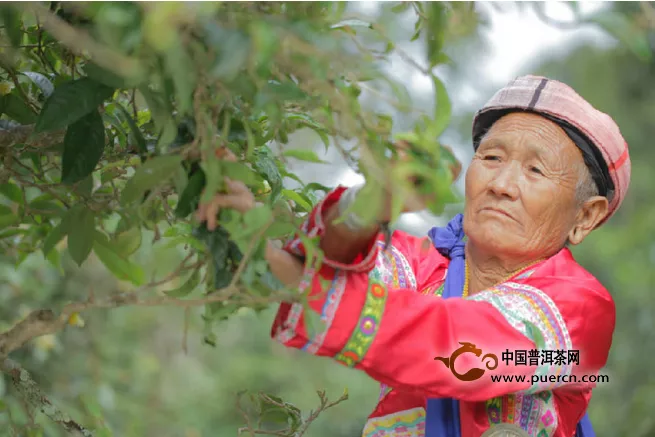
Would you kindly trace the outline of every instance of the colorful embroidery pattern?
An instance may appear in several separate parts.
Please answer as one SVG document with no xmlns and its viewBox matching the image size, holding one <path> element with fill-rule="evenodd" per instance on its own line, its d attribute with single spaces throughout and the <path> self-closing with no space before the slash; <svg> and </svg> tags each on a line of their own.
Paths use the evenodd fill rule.
<svg viewBox="0 0 655 437">
<path fill-rule="evenodd" d="M 379 417 L 369 419 L 365 426 L 362 437 L 423 437 L 425 432 L 425 410 L 419 407 Z"/>
<path fill-rule="evenodd" d="M 396 288 L 409 288 L 415 290 L 417 285 L 414 273 L 404 255 L 394 246 L 390 246 L 386 251 L 381 250 L 378 256 L 378 260 L 376 268 L 382 281 L 387 284 Z M 378 245 L 382 250 L 385 244 L 380 241 Z"/>
<path fill-rule="evenodd" d="M 557 415 L 553 397 L 551 391 L 546 391 L 535 395 L 523 394 L 513 394 L 496 398 L 486 401 L 487 414 L 490 426 L 502 423 L 510 423 L 519 426 L 527 432 L 530 437 L 553 437 L 558 424 Z"/>
<path fill-rule="evenodd" d="M 292 304 L 288 315 L 286 319 L 283 323 L 281 328 L 277 332 L 275 336 L 275 340 L 283 344 L 291 340 L 296 334 L 296 329 L 303 311 L 303 306 L 298 303 Z"/>
<path fill-rule="evenodd" d="M 373 278 L 369 278 L 369 287 L 364 306 L 360 314 L 359 320 L 350 338 L 340 353 L 335 356 L 335 360 L 349 367 L 353 367 L 359 363 L 364 357 L 374 340 L 376 334 L 379 328 L 380 323 L 385 307 L 386 299 L 388 295 L 386 288 L 382 283 Z"/>
<path fill-rule="evenodd" d="M 572 343 L 568 330 L 561 314 L 552 299 L 539 289 L 523 284 L 507 282 L 480 293 L 469 298 L 470 300 L 490 302 L 504 317 L 508 323 L 532 341 L 536 340 L 531 330 L 530 324 L 536 327 L 544 340 L 543 350 L 572 350 Z M 568 375 L 571 371 L 571 365 L 544 364 L 537 369 L 536 374 L 541 375 Z M 557 382 L 540 382 L 527 389 L 525 393 L 535 393 L 546 390 L 552 390 L 558 386 Z"/>
<path fill-rule="evenodd" d="M 327 294 L 325 302 L 322 308 L 321 317 L 323 331 L 317 333 L 314 338 L 310 338 L 302 350 L 314 354 L 319 350 L 322 345 L 327 333 L 331 326 L 338 307 L 345 290 L 348 276 L 346 272 L 341 271 L 337 271 Z"/>
<path fill-rule="evenodd" d="M 282 326 L 275 335 L 275 340 L 283 344 L 291 340 L 296 335 L 297 327 L 303 312 L 303 306 L 299 303 L 292 304 L 288 315 Z M 315 274 L 315 270 L 311 268 L 305 271 L 298 288 L 299 293 L 303 293 L 310 285 Z"/>
<path fill-rule="evenodd" d="M 387 385 L 383 383 L 381 383 L 380 386 L 380 392 L 379 396 L 378 401 L 379 402 L 389 393 L 392 391 L 392 388 Z"/>
</svg>

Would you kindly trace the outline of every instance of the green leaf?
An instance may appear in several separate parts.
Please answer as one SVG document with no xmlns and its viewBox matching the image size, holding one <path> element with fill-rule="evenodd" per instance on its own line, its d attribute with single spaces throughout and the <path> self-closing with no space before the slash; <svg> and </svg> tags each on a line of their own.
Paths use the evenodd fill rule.
<svg viewBox="0 0 655 437">
<path fill-rule="evenodd" d="M 21 73 L 30 79 L 41 91 L 47 99 L 54 91 L 54 86 L 50 80 L 44 75 L 40 73 L 36 72 L 28 72 L 30 71 Z"/>
<path fill-rule="evenodd" d="M 45 239 L 42 246 L 43 254 L 46 259 L 50 253 L 55 247 L 67 234 L 67 230 L 65 224 L 61 223 L 52 229 Z"/>
<path fill-rule="evenodd" d="M 239 74 L 247 64 L 251 48 L 251 43 L 247 36 L 238 31 L 225 30 L 221 28 L 213 22 L 209 22 L 205 29 L 207 33 L 207 40 L 213 49 L 219 51 L 220 55 L 215 65 L 210 72 L 212 77 L 228 82 L 236 79 Z"/>
<path fill-rule="evenodd" d="M 27 234 L 27 231 L 23 229 L 17 228 L 12 228 L 4 230 L 0 233 L 0 239 L 8 238 L 21 234 Z"/>
<path fill-rule="evenodd" d="M 250 27 L 250 33 L 256 58 L 256 62 L 258 66 L 258 71 L 265 75 L 269 68 L 270 70 L 270 65 L 269 65 L 275 54 L 281 47 L 277 33 L 275 28 L 265 21 L 253 21 Z"/>
<path fill-rule="evenodd" d="M 62 183 L 69 184 L 73 184 L 86 178 L 93 173 L 102 156 L 105 145 L 105 131 L 103 121 L 100 114 L 96 109 L 69 125 L 64 140 L 64 149 L 62 159 L 62 173 L 61 177 Z"/>
<path fill-rule="evenodd" d="M 203 189 L 205 185 L 205 179 L 204 172 L 199 168 L 190 178 L 184 190 L 180 196 L 175 211 L 176 217 L 181 218 L 185 218 L 197 209 Z"/>
<path fill-rule="evenodd" d="M 296 205 L 300 207 L 307 212 L 312 211 L 312 205 L 305 200 L 300 194 L 294 191 L 286 189 L 282 189 L 282 194 L 289 199 L 296 203 Z"/>
<path fill-rule="evenodd" d="M 120 120 L 128 124 L 130 128 L 132 136 L 137 146 L 137 151 L 144 154 L 148 152 L 147 148 L 147 144 L 145 139 L 141 131 L 132 117 L 124 107 L 120 103 L 116 103 L 116 107 L 118 111 L 118 116 Z"/>
<path fill-rule="evenodd" d="M 293 158 L 304 161 L 316 163 L 327 163 L 320 159 L 317 155 L 315 151 L 307 149 L 288 149 L 283 152 L 283 156 L 289 158 Z"/>
<path fill-rule="evenodd" d="M 83 68 L 83 69 L 87 76 L 99 83 L 115 89 L 119 89 L 134 88 L 140 84 L 141 80 L 131 78 L 127 79 L 101 67 L 92 62 L 87 62 Z"/>
<path fill-rule="evenodd" d="M 287 103 L 291 101 L 304 101 L 308 99 L 307 93 L 300 88 L 297 84 L 291 81 L 282 82 L 282 83 L 275 81 L 268 81 L 256 96 L 255 101 L 255 106 L 256 110 L 264 109 L 268 109 L 268 105 L 273 104 L 278 104 L 283 101 Z"/>
<path fill-rule="evenodd" d="M 29 205 L 30 209 L 40 211 L 37 213 L 41 214 L 56 215 L 60 213 L 65 210 L 64 207 L 54 201 L 43 198 L 44 199 L 36 199 L 32 201 Z"/>
<path fill-rule="evenodd" d="M 272 403 L 265 398 L 260 398 L 260 414 L 259 416 L 262 423 L 282 425 L 287 425 L 290 419 L 291 412 L 284 408 L 284 401 L 276 396 L 268 395 L 264 395 L 276 403 Z"/>
<path fill-rule="evenodd" d="M 95 109 L 113 95 L 114 89 L 86 77 L 64 83 L 58 86 L 46 101 L 36 122 L 35 133 L 61 129 L 78 120 Z"/>
<path fill-rule="evenodd" d="M 200 269 L 196 268 L 186 282 L 179 287 L 175 289 L 169 290 L 164 292 L 167 296 L 176 298 L 180 298 L 188 296 L 199 284 L 201 278 Z"/>
<path fill-rule="evenodd" d="M 243 216 L 244 225 L 246 226 L 247 232 L 253 232 L 261 230 L 269 224 L 273 219 L 273 215 L 271 210 L 269 206 L 265 205 L 261 205 L 247 211 Z"/>
<path fill-rule="evenodd" d="M 16 203 L 23 203 L 22 191 L 17 185 L 10 182 L 8 182 L 0 185 L 0 193 L 6 197 L 10 200 Z"/>
<path fill-rule="evenodd" d="M 142 241 L 142 232 L 140 226 L 133 226 L 133 227 L 116 235 L 113 241 L 114 250 L 120 255 L 124 257 L 128 257 L 138 250 L 140 248 Z"/>
<path fill-rule="evenodd" d="M 181 41 L 177 37 L 174 44 L 167 50 L 164 60 L 167 70 L 172 78 L 175 88 L 177 109 L 180 114 L 185 114 L 192 109 L 193 97 L 193 91 L 195 87 L 196 80 L 195 73 L 196 70 L 192 60 Z"/>
<path fill-rule="evenodd" d="M 12 46 L 17 47 L 22 44 L 23 33 L 22 29 L 21 14 L 12 4 L 0 6 L 0 16 L 6 33 Z"/>
<path fill-rule="evenodd" d="M 95 239 L 92 239 L 93 250 L 96 255 L 109 271 L 110 270 L 118 279 L 128 281 L 137 286 L 145 284 L 145 273 L 142 268 L 138 265 L 129 261 L 120 254 L 105 235 L 95 230 L 94 235 Z"/>
<path fill-rule="evenodd" d="M 230 249 L 231 247 L 228 233 L 222 226 L 213 231 L 209 231 L 204 223 L 203 225 L 193 230 L 193 236 L 204 243 L 210 254 L 212 259 L 211 265 L 211 271 L 213 275 L 213 280 L 210 286 L 213 290 L 223 288 L 229 284 L 232 278 L 232 273 L 230 263 Z"/>
<path fill-rule="evenodd" d="M 433 82 L 435 89 L 436 97 L 435 118 L 434 125 L 430 130 L 431 135 L 435 140 L 438 139 L 448 126 L 450 122 L 452 112 L 452 108 L 448 93 L 446 88 L 442 81 L 436 76 L 432 75 Z"/>
<path fill-rule="evenodd" d="M 12 210 L 4 205 L 0 205 L 1 206 L 0 211 L 0 229 L 8 227 L 14 226 L 20 223 L 20 219 L 12 211 Z"/>
<path fill-rule="evenodd" d="M 395 13 L 401 13 L 405 11 L 411 6 L 411 2 L 407 1 L 401 1 L 396 5 L 391 8 L 391 11 Z"/>
<path fill-rule="evenodd" d="M 257 185 L 259 181 L 258 175 L 251 169 L 243 163 L 239 162 L 221 161 L 221 167 L 222 167 L 224 176 L 226 176 L 234 180 L 238 180 L 243 182 L 244 184 L 252 186 L 253 185 Z"/>
<path fill-rule="evenodd" d="M 90 209 L 83 205 L 78 205 L 70 210 L 66 218 L 66 227 L 68 238 L 68 250 L 73 260 L 80 266 L 88 257 L 94 245 L 95 221 L 94 212 Z"/>
<path fill-rule="evenodd" d="M 156 130 L 160 133 L 169 125 L 174 123 L 171 114 L 173 110 L 169 100 L 159 93 L 155 93 L 146 86 L 139 87 L 139 92 L 142 94 L 151 113 L 152 118 L 154 121 Z"/>
<path fill-rule="evenodd" d="M 428 15 L 424 28 L 427 34 L 427 57 L 431 68 L 435 67 L 440 59 L 441 51 L 444 45 L 445 33 L 447 25 L 447 11 L 444 3 L 440 2 L 429 2 L 428 5 L 427 15 Z"/>
<path fill-rule="evenodd" d="M 290 120 L 296 121 L 309 128 L 313 130 L 320 138 L 326 148 L 329 147 L 330 143 L 327 129 L 319 123 L 306 114 L 299 114 L 296 113 L 287 115 L 287 119 Z"/>
<path fill-rule="evenodd" d="M 1 102 L 2 112 L 8 116 L 11 119 L 21 124 L 31 124 L 35 122 L 36 116 L 32 110 L 23 99 L 15 94 L 11 93 L 1 97 Z"/>
<path fill-rule="evenodd" d="M 324 327 L 325 323 L 321 319 L 321 315 L 314 311 L 309 304 L 307 297 L 304 297 L 301 302 L 304 309 L 303 313 L 303 317 L 305 324 L 305 328 L 308 334 L 313 337 L 319 332 L 324 330 L 320 327 Z"/>
<path fill-rule="evenodd" d="M 357 19 L 348 19 L 339 22 L 331 26 L 332 29 L 350 28 L 355 27 L 363 27 L 367 28 L 372 29 L 373 27 L 372 23 Z"/>
<path fill-rule="evenodd" d="M 253 166 L 259 173 L 263 177 L 268 181 L 271 188 L 271 199 L 274 201 L 281 192 L 283 185 L 282 177 L 273 157 L 271 150 L 266 146 L 265 146 L 258 149 L 255 154 Z"/>
<path fill-rule="evenodd" d="M 273 239 L 282 238 L 286 238 L 291 234 L 296 231 L 296 227 L 291 223 L 283 222 L 275 220 L 268 228 L 265 234 L 265 237 Z"/>
<path fill-rule="evenodd" d="M 173 176 L 179 167 L 182 161 L 182 157 L 178 155 L 166 155 L 152 158 L 143 165 L 137 169 L 134 175 L 127 183 L 121 194 L 121 198 L 120 202 L 124 206 L 141 199 L 146 192 L 168 180 Z"/>
</svg>

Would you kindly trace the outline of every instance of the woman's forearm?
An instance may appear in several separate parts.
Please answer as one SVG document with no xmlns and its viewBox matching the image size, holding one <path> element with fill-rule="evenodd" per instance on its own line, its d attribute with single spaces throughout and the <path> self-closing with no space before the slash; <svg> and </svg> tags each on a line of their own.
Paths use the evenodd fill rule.
<svg viewBox="0 0 655 437">
<path fill-rule="evenodd" d="M 334 221 L 340 217 L 341 213 L 338 205 L 333 205 L 325 214 L 325 232 L 320 241 L 320 246 L 323 251 L 326 258 L 339 263 L 348 264 L 352 263 L 357 256 L 367 250 L 379 232 L 379 226 L 375 224 L 367 227 L 363 227 L 358 229 L 351 227 L 344 223 L 335 224 Z"/>
<path fill-rule="evenodd" d="M 303 276 L 304 266 L 303 262 L 291 254 L 280 248 L 276 247 L 268 240 L 265 255 L 266 261 L 268 262 L 271 272 L 285 287 L 293 289 L 298 287 Z"/>
</svg>

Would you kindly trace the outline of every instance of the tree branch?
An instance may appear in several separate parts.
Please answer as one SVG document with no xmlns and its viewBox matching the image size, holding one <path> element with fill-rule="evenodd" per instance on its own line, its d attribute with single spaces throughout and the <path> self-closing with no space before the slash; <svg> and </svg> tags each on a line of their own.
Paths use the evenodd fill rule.
<svg viewBox="0 0 655 437">
<path fill-rule="evenodd" d="M 176 306 L 184 308 L 204 305 L 210 303 L 232 300 L 236 303 L 243 304 L 270 304 L 286 300 L 292 300 L 298 296 L 286 295 L 256 296 L 236 293 L 240 290 L 232 285 L 215 292 L 211 295 L 203 298 L 191 299 L 179 299 L 166 296 L 140 300 L 135 293 L 123 293 L 110 296 L 101 300 L 90 299 L 84 302 L 74 302 L 64 306 L 59 316 L 55 317 L 54 311 L 41 309 L 34 311 L 25 318 L 6 331 L 0 334 L 0 359 L 4 358 L 13 351 L 23 346 L 30 340 L 37 337 L 57 332 L 66 324 L 72 314 L 91 309 L 105 309 L 126 306 L 143 306 L 147 307 L 162 306 Z M 235 296 L 240 299 L 234 300 Z"/>
<path fill-rule="evenodd" d="M 0 359 L 12 351 L 21 347 L 31 339 L 40 336 L 54 332 L 59 322 L 51 310 L 36 310 L 31 313 L 24 319 L 8 330 L 0 334 Z"/>
<path fill-rule="evenodd" d="M 18 144 L 24 144 L 29 147 L 37 149 L 41 149 L 50 147 L 62 142 L 65 134 L 65 130 L 52 131 L 34 134 L 34 125 L 23 125 L 6 129 L 0 129 L 0 149 L 10 148 Z"/>
<path fill-rule="evenodd" d="M 73 436 L 92 437 L 93 433 L 85 428 L 65 414 L 49 400 L 31 377 L 28 372 L 15 362 L 9 359 L 4 359 L 1 363 L 1 370 L 11 377 L 14 387 L 29 405 L 39 410 L 53 421 L 61 426 L 66 431 Z"/>
<path fill-rule="evenodd" d="M 123 77 L 133 77 L 142 74 L 142 67 L 137 59 L 128 57 L 97 42 L 85 32 L 75 28 L 54 14 L 47 8 L 37 2 L 23 3 L 13 3 L 16 8 L 34 13 L 43 27 L 64 46 L 81 56 L 87 56 L 98 65 Z"/>
</svg>

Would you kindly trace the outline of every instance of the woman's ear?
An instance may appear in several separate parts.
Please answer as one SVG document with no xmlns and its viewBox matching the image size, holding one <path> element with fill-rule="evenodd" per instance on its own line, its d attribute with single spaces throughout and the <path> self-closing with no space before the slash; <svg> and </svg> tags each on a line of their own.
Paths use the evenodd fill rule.
<svg viewBox="0 0 655 437">
<path fill-rule="evenodd" d="M 575 224 L 569 233 L 568 238 L 570 243 L 574 245 L 580 244 L 597 226 L 607 214 L 609 209 L 609 204 L 607 198 L 602 196 L 594 196 L 583 203 L 577 216 Z"/>
</svg>

